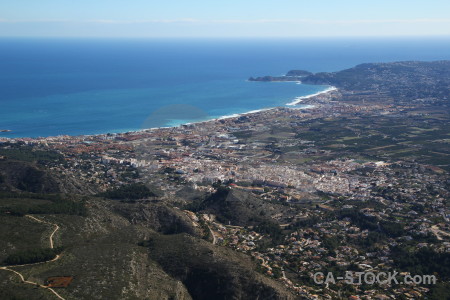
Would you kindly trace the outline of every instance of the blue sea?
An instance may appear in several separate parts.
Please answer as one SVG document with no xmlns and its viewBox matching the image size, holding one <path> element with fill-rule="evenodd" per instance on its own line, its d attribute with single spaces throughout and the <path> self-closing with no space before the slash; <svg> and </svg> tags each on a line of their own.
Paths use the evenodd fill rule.
<svg viewBox="0 0 450 300">
<path fill-rule="evenodd" d="M 27 137 L 92 134 L 131 131 L 151 127 L 171 126 L 272 107 L 284 106 L 298 97 L 316 93 L 328 88 L 324 86 L 315 86 L 292 83 L 267 83 L 246 81 L 250 76 L 281 75 L 292 69 L 302 69 L 314 72 L 342 70 L 364 62 L 384 62 L 404 60 L 437 60 L 450 59 L 450 38 L 347 39 L 112 39 L 46 39 L 0 38 L 0 129 L 6 129 L 12 132 L 0 133 L 0 137 Z"/>
</svg>

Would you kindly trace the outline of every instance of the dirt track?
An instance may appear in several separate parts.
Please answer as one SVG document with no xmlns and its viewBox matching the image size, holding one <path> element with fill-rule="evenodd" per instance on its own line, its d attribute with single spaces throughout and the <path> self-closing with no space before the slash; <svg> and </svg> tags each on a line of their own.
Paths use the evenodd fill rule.
<svg viewBox="0 0 450 300">
<path fill-rule="evenodd" d="M 57 260 L 62 256 L 58 255 L 56 257 L 49 261 L 35 263 L 31 264 L 15 265 L 0 267 L 0 270 L 4 270 L 12 272 L 19 276 L 22 282 L 28 284 L 34 285 L 48 290 L 52 292 L 57 298 L 61 300 L 65 300 L 65 298 L 64 298 L 58 294 L 55 290 L 47 286 L 41 285 L 39 283 L 26 280 L 25 279 L 23 275 L 19 272 L 10 268 L 14 267 L 29 266 L 47 263 L 53 262 Z M 55 227 L 53 231 L 49 236 L 50 248 L 53 249 L 54 247 L 53 237 L 55 233 L 59 230 L 59 226 L 56 224 L 52 223 L 42 220 L 30 215 L 25 216 L 35 221 L 52 225 Z"/>
</svg>

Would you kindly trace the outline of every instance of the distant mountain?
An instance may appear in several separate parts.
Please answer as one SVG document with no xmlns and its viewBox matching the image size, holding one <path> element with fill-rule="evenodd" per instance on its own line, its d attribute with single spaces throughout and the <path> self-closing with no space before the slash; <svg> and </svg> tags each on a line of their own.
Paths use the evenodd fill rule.
<svg viewBox="0 0 450 300">
<path fill-rule="evenodd" d="M 276 81 L 300 81 L 305 77 L 310 75 L 314 75 L 311 72 L 303 70 L 291 70 L 284 76 L 267 76 L 259 77 L 253 78 L 255 77 L 251 77 L 247 80 L 252 81 L 261 81 L 265 82 Z"/>
<path fill-rule="evenodd" d="M 302 82 L 308 84 L 322 84 L 331 85 L 348 90 L 357 91 L 371 90 L 380 93 L 385 93 L 400 100 L 432 97 L 447 100 L 450 94 L 450 61 L 421 62 L 417 61 L 409 61 L 407 62 L 381 63 L 369 63 L 357 65 L 356 67 L 337 72 L 327 73 L 319 73 L 305 77 Z"/>
<path fill-rule="evenodd" d="M 407 102 L 413 99 L 432 98 L 437 99 L 441 104 L 448 102 L 450 93 L 450 61 L 436 61 L 432 62 L 414 61 L 406 61 L 404 62 L 380 63 L 367 63 L 358 65 L 352 68 L 336 72 L 324 72 L 313 74 L 309 72 L 301 70 L 291 70 L 284 76 L 274 76 L 252 77 L 248 79 L 251 81 L 261 81 L 265 82 L 276 81 L 300 81 L 305 84 L 324 85 L 331 85 L 347 91 L 369 91 L 374 94 L 382 94 L 385 96 L 393 98 L 396 102 Z"/>
</svg>

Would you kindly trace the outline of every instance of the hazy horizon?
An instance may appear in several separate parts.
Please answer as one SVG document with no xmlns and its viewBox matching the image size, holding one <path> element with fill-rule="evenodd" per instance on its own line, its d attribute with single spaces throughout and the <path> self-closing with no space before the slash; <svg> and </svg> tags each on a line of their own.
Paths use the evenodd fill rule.
<svg viewBox="0 0 450 300">
<path fill-rule="evenodd" d="M 80 1 L 74 2 L 66 0 L 46 0 L 38 1 L 24 0 L 19 2 L 0 3 L 0 37 L 138 37 L 167 38 L 260 37 L 325 37 L 436 36 L 450 36 L 449 2 L 440 0 L 420 1 L 389 1 L 385 0 L 364 2 L 354 0 L 310 2 L 289 0 L 283 0 L 278 2 L 249 0 L 244 2 L 233 0 L 222 3 L 213 3 L 205 0 L 159 2 L 139 0 L 124 2 L 117 0 Z"/>
</svg>

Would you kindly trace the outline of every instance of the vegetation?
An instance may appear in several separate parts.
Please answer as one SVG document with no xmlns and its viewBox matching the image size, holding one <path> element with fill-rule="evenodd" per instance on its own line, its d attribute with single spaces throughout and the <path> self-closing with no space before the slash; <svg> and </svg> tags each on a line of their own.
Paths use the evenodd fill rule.
<svg viewBox="0 0 450 300">
<path fill-rule="evenodd" d="M 322 244 L 323 246 L 330 251 L 333 251 L 337 249 L 340 245 L 341 244 L 339 238 L 335 236 L 330 236 L 332 237 L 324 238 L 323 237 Z"/>
<path fill-rule="evenodd" d="M 210 204 L 219 203 L 225 202 L 225 201 L 228 196 L 230 192 L 230 189 L 224 186 L 219 183 L 215 183 L 213 186 L 217 188 L 216 192 L 212 193 L 212 194 L 205 198 L 199 197 L 195 197 L 185 208 L 185 209 L 190 210 L 196 212 L 200 211 L 208 207 Z"/>
<path fill-rule="evenodd" d="M 70 197 L 57 194 L 44 194 L 24 193 L 4 192 L 0 194 L 0 214 L 9 214 L 17 216 L 22 216 L 26 214 L 62 214 L 86 216 L 87 212 L 84 201 L 76 201 L 69 198 Z M 3 204 L 7 200 L 9 201 L 5 204 Z"/>
<path fill-rule="evenodd" d="M 276 245 L 280 244 L 284 241 L 284 237 L 285 237 L 279 225 L 275 223 L 267 221 L 264 221 L 254 228 L 254 231 L 260 233 L 260 234 L 269 235 L 271 239 L 271 243 L 273 246 Z"/>
<path fill-rule="evenodd" d="M 382 220 L 378 221 L 375 217 L 368 216 L 356 210 L 344 210 L 336 214 L 341 219 L 346 218 L 350 218 L 353 224 L 361 228 L 362 229 L 366 229 L 372 231 L 377 231 L 389 237 L 399 237 L 406 234 L 406 232 L 402 224 L 394 222 Z"/>
<path fill-rule="evenodd" d="M 55 201 L 50 204 L 43 204 L 29 209 L 27 213 L 32 214 L 62 214 L 75 215 L 86 216 L 87 212 L 86 208 L 83 202 L 75 202 L 70 200 L 66 200 L 62 199 L 63 200 Z"/>
<path fill-rule="evenodd" d="M 437 98 L 445 99 L 448 94 L 448 88 L 450 85 L 450 61 L 422 62 L 410 62 L 382 63 L 369 63 L 361 64 L 353 68 L 332 73 L 319 73 L 302 78 L 302 82 L 311 84 L 327 84 L 355 91 L 363 91 L 371 89 L 375 87 L 380 91 L 386 93 L 395 98 L 400 100 L 406 100 L 422 98 L 433 96 Z M 423 80 L 423 78 L 439 78 L 439 80 Z"/>
<path fill-rule="evenodd" d="M 392 249 L 392 256 L 396 266 L 399 270 L 411 272 L 411 274 L 418 275 L 430 275 L 437 274 L 440 280 L 450 280 L 450 253 L 440 253 L 428 248 L 422 248 L 415 252 L 410 252 L 401 247 L 396 247 Z"/>
<path fill-rule="evenodd" d="M 29 264 L 48 261 L 53 259 L 64 250 L 61 246 L 56 248 L 51 248 L 37 249 L 25 251 L 18 252 L 10 255 L 2 262 L 6 265 L 16 265 Z"/>
<path fill-rule="evenodd" d="M 426 117 L 410 114 L 395 118 L 391 116 L 376 115 L 364 115 L 364 118 L 353 118 L 339 117 L 318 119 L 299 123 L 299 127 L 293 127 L 290 132 L 295 133 L 297 138 L 312 141 L 319 147 L 333 152 L 335 157 L 348 155 L 375 160 L 394 160 L 401 159 L 426 164 L 433 165 L 446 170 L 450 170 L 449 163 L 450 153 L 446 142 L 450 128 L 450 124 L 444 120 L 449 117 L 439 111 L 427 112 Z M 313 156 L 315 160 L 323 160 L 328 158 L 324 155 L 319 156 Z M 374 170 L 366 169 L 364 173 L 370 173 Z M 283 149 L 284 154 L 290 149 Z M 370 134 L 367 133 L 367 128 L 370 128 Z"/>
<path fill-rule="evenodd" d="M 36 150 L 29 146 L 25 146 L 21 144 L 14 144 L 3 144 L 3 146 L 0 150 L 0 156 L 4 156 L 9 159 L 30 162 L 36 162 L 43 163 L 51 161 L 63 161 L 63 156 L 55 151 L 50 151 Z M 7 145 L 11 148 L 6 148 Z"/>
<path fill-rule="evenodd" d="M 158 196 L 145 185 L 141 183 L 135 183 L 133 184 L 126 185 L 98 194 L 97 196 L 118 200 L 135 200 Z"/>
<path fill-rule="evenodd" d="M 149 247 L 149 255 L 163 268 L 166 273 L 183 282 L 193 299 L 252 299 L 256 298 L 265 299 L 289 299 L 278 294 L 279 290 L 261 280 L 261 276 L 253 271 L 254 265 L 248 257 L 224 247 L 215 247 L 206 242 L 185 234 L 177 235 L 156 236 L 141 245 Z M 276 274 L 281 276 L 281 272 Z"/>
<path fill-rule="evenodd" d="M 430 287 L 430 292 L 426 299 L 433 300 L 450 300 L 450 283 L 438 283 L 435 285 Z"/>
</svg>

